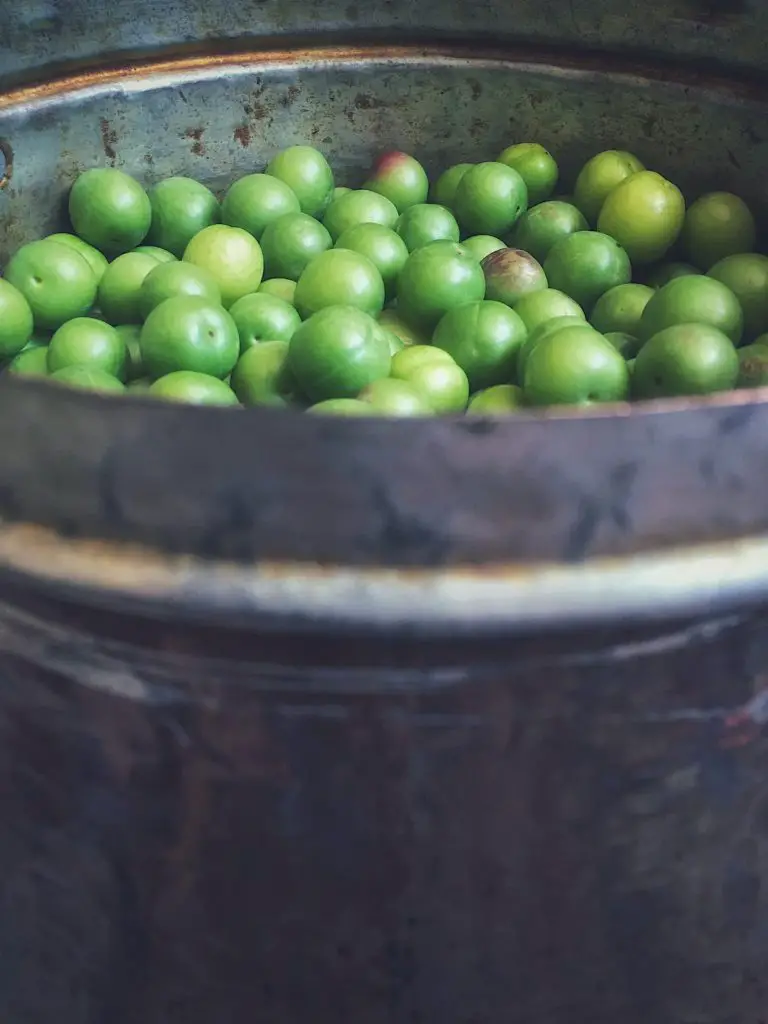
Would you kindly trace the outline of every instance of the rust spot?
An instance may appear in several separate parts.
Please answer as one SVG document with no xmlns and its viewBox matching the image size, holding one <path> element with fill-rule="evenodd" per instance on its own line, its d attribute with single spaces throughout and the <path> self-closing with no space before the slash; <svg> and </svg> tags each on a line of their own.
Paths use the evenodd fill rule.
<svg viewBox="0 0 768 1024">
<path fill-rule="evenodd" d="M 355 98 L 354 103 L 357 110 L 368 110 L 382 107 L 386 104 L 372 96 L 361 93 L 358 93 Z"/>
<path fill-rule="evenodd" d="M 294 85 L 290 85 L 285 95 L 281 100 L 281 104 L 285 107 L 292 105 L 300 94 L 300 90 L 298 86 Z"/>
<path fill-rule="evenodd" d="M 268 115 L 268 111 L 266 105 L 256 100 L 252 103 L 248 103 L 244 104 L 244 110 L 247 116 L 257 121 L 265 119 Z"/>
<path fill-rule="evenodd" d="M 481 83 L 476 79 L 472 78 L 468 80 L 470 86 L 472 99 L 476 101 L 479 99 L 482 94 L 483 89 Z"/>
<path fill-rule="evenodd" d="M 194 141 L 190 151 L 197 156 L 203 156 L 205 153 L 205 148 L 203 144 L 202 139 L 205 130 L 201 128 L 190 128 L 185 132 L 185 136 Z"/>
<path fill-rule="evenodd" d="M 249 125 L 242 125 L 235 128 L 233 135 L 235 141 L 239 142 L 242 147 L 246 149 L 249 145 L 251 140 L 251 131 Z"/>
<path fill-rule="evenodd" d="M 0 190 L 7 187 L 11 179 L 13 171 L 13 151 L 8 141 L 4 139 L 0 139 Z"/>
<path fill-rule="evenodd" d="M 100 123 L 100 130 L 103 150 L 107 158 L 114 164 L 116 157 L 116 152 L 114 147 L 118 140 L 117 133 L 111 126 L 109 121 L 105 118 L 101 118 Z"/>
</svg>

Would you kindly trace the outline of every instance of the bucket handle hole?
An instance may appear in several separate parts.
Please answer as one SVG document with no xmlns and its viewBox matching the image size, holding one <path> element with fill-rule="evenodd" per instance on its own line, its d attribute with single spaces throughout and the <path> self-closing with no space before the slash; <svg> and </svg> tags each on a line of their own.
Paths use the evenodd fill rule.
<svg viewBox="0 0 768 1024">
<path fill-rule="evenodd" d="M 6 188 L 11 179 L 13 171 L 13 151 L 9 143 L 6 139 L 0 138 L 0 190 Z"/>
</svg>

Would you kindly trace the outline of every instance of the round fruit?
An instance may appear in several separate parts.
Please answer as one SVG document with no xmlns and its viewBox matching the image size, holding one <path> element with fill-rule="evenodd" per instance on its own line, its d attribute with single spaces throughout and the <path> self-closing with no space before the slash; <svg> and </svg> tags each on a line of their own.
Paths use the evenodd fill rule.
<svg viewBox="0 0 768 1024">
<path fill-rule="evenodd" d="M 580 306 L 572 298 L 555 289 L 548 288 L 538 291 L 530 292 L 522 297 L 514 306 L 515 311 L 522 320 L 529 333 L 544 323 L 560 317 L 574 317 L 586 320 L 585 316 Z"/>
<path fill-rule="evenodd" d="M 524 403 L 522 390 L 518 385 L 502 384 L 479 391 L 470 399 L 467 409 L 467 415 L 477 415 L 488 416 L 513 414 L 519 412 Z"/>
<path fill-rule="evenodd" d="M 102 277 L 98 291 L 98 304 L 102 314 L 106 320 L 113 324 L 139 323 L 143 318 L 144 313 L 141 298 L 141 291 L 144 280 L 153 270 L 161 265 L 154 257 L 132 252 L 118 257 L 110 264 Z"/>
<path fill-rule="evenodd" d="M 292 280 L 281 278 L 274 278 L 263 282 L 259 287 L 258 292 L 268 294 L 282 299 L 292 305 L 295 305 L 295 298 L 296 282 Z"/>
<path fill-rule="evenodd" d="M 460 233 L 458 223 L 449 209 L 441 205 L 424 203 L 411 206 L 400 216 L 396 224 L 396 230 L 410 252 L 438 240 L 459 241 Z"/>
<path fill-rule="evenodd" d="M 397 208 L 387 198 L 372 191 L 362 189 L 351 191 L 332 201 L 325 212 L 323 223 L 335 242 L 346 229 L 364 223 L 376 223 L 390 228 L 394 228 L 398 218 Z"/>
<path fill-rule="evenodd" d="M 484 162 L 472 166 L 462 177 L 455 192 L 454 207 L 459 224 L 467 235 L 480 233 L 502 235 L 508 233 L 528 205 L 528 195 L 524 180 L 516 170 L 499 162 Z"/>
<path fill-rule="evenodd" d="M 49 374 L 48 379 L 57 383 L 81 389 L 107 393 L 125 393 L 125 387 L 120 380 L 103 370 L 85 365 L 69 365 Z"/>
<path fill-rule="evenodd" d="M 126 352 L 125 371 L 124 378 L 128 382 L 145 377 L 145 370 L 141 356 L 140 341 L 141 327 L 135 324 L 118 325 L 114 329 L 124 344 Z"/>
<path fill-rule="evenodd" d="M 584 216 L 576 206 L 564 202 L 552 200 L 533 207 L 522 215 L 515 226 L 513 237 L 514 246 L 529 253 L 539 262 L 543 262 L 554 245 L 563 238 L 580 231 L 588 230 L 588 224 Z"/>
<path fill-rule="evenodd" d="M 469 163 L 460 163 L 450 167 L 440 174 L 433 188 L 431 198 L 434 203 L 453 209 L 456 190 L 464 175 L 473 165 Z"/>
<path fill-rule="evenodd" d="M 551 195 L 557 183 L 559 173 L 557 164 L 550 152 L 538 143 L 520 143 L 508 147 L 499 155 L 498 161 L 516 170 L 521 175 L 526 186 L 530 205 L 541 203 Z"/>
<path fill-rule="evenodd" d="M 250 348 L 242 354 L 231 375 L 231 386 L 240 402 L 246 406 L 261 405 L 284 407 L 290 405 L 295 386 L 287 369 L 288 342 L 279 340 L 265 342 Z"/>
<path fill-rule="evenodd" d="M 381 415 L 403 417 L 431 415 L 433 410 L 423 395 L 414 387 L 405 381 L 390 377 L 375 381 L 360 392 L 359 399 L 371 405 L 374 413 Z"/>
<path fill-rule="evenodd" d="M 515 378 L 518 352 L 528 335 L 523 321 L 512 309 L 500 302 L 484 300 L 450 310 L 439 322 L 432 337 L 432 344 L 451 355 L 455 361 L 466 373 L 471 391 L 477 391 L 497 384 L 508 383 Z"/>
<path fill-rule="evenodd" d="M 99 283 L 108 265 L 108 260 L 100 251 L 77 236 L 69 233 L 56 233 L 48 236 L 45 240 L 56 242 L 69 246 L 85 258 Z"/>
<path fill-rule="evenodd" d="M 617 350 L 597 332 L 584 326 L 563 329 L 538 342 L 529 355 L 526 363 L 523 387 L 526 404 L 539 406 L 564 404 L 575 405 L 624 400 L 628 396 L 629 378 L 626 362 Z"/>
<path fill-rule="evenodd" d="M 467 376 L 449 354 L 441 349 L 430 346 L 409 346 L 398 353 L 392 358 L 391 377 L 408 382 L 422 397 L 434 412 L 439 414 L 456 413 L 463 411 L 466 407 L 469 395 L 469 386 Z"/>
<path fill-rule="evenodd" d="M 332 249 L 320 254 L 307 266 L 298 280 L 295 295 L 295 305 L 301 317 L 306 319 L 323 308 L 334 306 L 354 306 L 374 316 L 381 312 L 384 304 L 385 292 L 383 279 L 376 267 L 365 255 L 345 249 Z"/>
<path fill-rule="evenodd" d="M 183 259 L 208 271 L 220 287 L 223 305 L 228 308 L 239 298 L 257 290 L 261 282 L 263 271 L 263 259 L 260 245 L 247 231 L 226 225 L 211 225 L 194 236 L 185 249 Z"/>
<path fill-rule="evenodd" d="M 143 245 L 135 248 L 132 252 L 153 257 L 159 263 L 169 263 L 176 262 L 177 258 L 174 254 L 163 248 L 151 245 Z"/>
<path fill-rule="evenodd" d="M 32 311 L 29 304 L 21 291 L 8 281 L 0 278 L 0 358 L 5 359 L 16 355 L 24 349 L 32 336 L 34 323 Z"/>
<path fill-rule="evenodd" d="M 616 286 L 603 294 L 594 306 L 590 319 L 592 326 L 601 333 L 620 332 L 632 335 L 636 334 L 643 311 L 654 294 L 654 289 L 641 284 L 629 283 Z"/>
<path fill-rule="evenodd" d="M 607 332 L 604 336 L 628 362 L 633 361 L 643 344 L 638 338 L 624 332 Z"/>
<path fill-rule="evenodd" d="M 490 235 L 476 235 L 468 238 L 461 242 L 462 248 L 479 262 L 492 253 L 507 247 L 502 240 Z"/>
<path fill-rule="evenodd" d="M 400 213 L 412 206 L 426 202 L 429 185 L 426 173 L 421 165 L 414 157 L 402 152 L 393 151 L 384 154 L 375 163 L 364 188 L 379 193 L 391 201 Z"/>
<path fill-rule="evenodd" d="M 623 248 L 612 238 L 601 232 L 575 232 L 557 242 L 550 251 L 543 268 L 550 286 L 564 292 L 580 304 L 585 310 L 590 311 L 600 296 L 613 287 L 630 282 L 631 268 L 629 259 Z"/>
<path fill-rule="evenodd" d="M 528 357 L 538 343 L 563 329 L 573 327 L 582 327 L 594 331 L 581 316 L 564 315 L 544 322 L 530 332 L 527 339 L 518 351 L 517 370 L 517 382 L 523 384 Z"/>
<path fill-rule="evenodd" d="M 47 365 L 47 346 L 28 346 L 15 356 L 8 365 L 7 372 L 14 375 L 23 376 L 47 376 L 48 372 Z"/>
<path fill-rule="evenodd" d="M 333 174 L 324 156 L 312 147 L 300 145 L 290 147 L 280 152 L 269 162 L 266 171 L 286 183 L 298 197 L 302 212 L 314 217 L 322 215 L 331 198 L 334 188 Z"/>
<path fill-rule="evenodd" d="M 486 284 L 486 297 L 513 306 L 525 296 L 547 289 L 548 285 L 546 276 L 541 266 L 532 256 L 521 250 L 510 248 L 505 248 L 492 253 L 483 260 L 481 264 Z"/>
<path fill-rule="evenodd" d="M 113 168 L 94 168 L 81 173 L 72 187 L 69 198 L 69 214 L 76 234 L 108 256 L 115 256 L 133 249 L 143 241 L 149 230 L 152 217 L 152 209 L 148 195 L 139 182 L 124 172 Z"/>
<path fill-rule="evenodd" d="M 355 416 L 370 416 L 374 413 L 369 403 L 354 399 L 343 398 L 324 400 L 310 407 L 306 411 L 311 414 L 326 415 Z"/>
<path fill-rule="evenodd" d="M 590 224 L 596 224 L 603 205 L 610 192 L 633 174 L 644 170 L 642 163 L 633 155 L 625 151 L 608 150 L 597 154 L 585 164 L 578 176 L 574 191 L 574 203 L 583 214 Z"/>
<path fill-rule="evenodd" d="M 647 279 L 648 286 L 655 289 L 661 288 L 670 281 L 678 277 L 685 276 L 695 275 L 699 274 L 699 270 L 690 264 L 679 262 L 669 262 L 662 264 L 653 270 L 649 275 Z"/>
<path fill-rule="evenodd" d="M 358 308 L 347 306 L 330 306 L 320 310 L 304 322 L 294 335 L 289 345 L 287 367 L 303 393 L 314 402 L 332 398 L 353 398 L 370 383 L 389 374 L 391 359 L 387 340 L 374 319 Z"/>
<path fill-rule="evenodd" d="M 50 374 L 69 366 L 79 365 L 103 371 L 121 380 L 125 380 L 127 357 L 127 351 L 124 341 L 115 329 L 102 321 L 84 317 L 74 319 L 62 325 L 54 334 L 48 347 L 47 356 L 47 366 Z"/>
<path fill-rule="evenodd" d="M 457 244 L 447 241 L 437 241 L 417 250 L 410 255 L 400 275 L 398 282 L 398 315 L 417 329 L 430 333 L 443 315 L 451 309 L 484 298 L 485 292 L 485 280 L 481 266 Z"/>
<path fill-rule="evenodd" d="M 203 268 L 184 262 L 175 261 L 170 263 L 161 263 L 152 268 L 142 282 L 139 295 L 139 303 L 143 319 L 147 317 L 154 308 L 167 299 L 176 296 L 195 296 L 203 298 L 214 304 L 221 305 L 221 293 L 218 285 L 210 273 Z"/>
<path fill-rule="evenodd" d="M 377 319 L 380 326 L 398 337 L 405 346 L 416 344 L 424 345 L 428 343 L 429 337 L 405 322 L 398 314 L 395 309 L 384 309 Z"/>
<path fill-rule="evenodd" d="M 156 379 L 177 370 L 188 370 L 221 378 L 226 377 L 236 364 L 240 351 L 239 336 L 233 319 L 223 308 L 203 298 L 178 296 L 164 301 L 149 314 L 142 328 L 140 342 L 142 359 L 148 373 Z"/>
<path fill-rule="evenodd" d="M 267 225 L 261 237 L 261 246 L 264 260 L 265 274 L 269 278 L 283 278 L 296 281 L 310 261 L 322 252 L 328 250 L 333 244 L 330 234 L 320 222 L 304 213 L 287 213 Z"/>
<path fill-rule="evenodd" d="M 632 380 L 633 391 L 636 397 L 647 398 L 682 395 L 699 395 L 734 388 L 739 372 L 739 358 L 731 340 L 721 331 L 706 323 L 679 323 L 658 332 L 645 343 L 636 357 Z"/>
<path fill-rule="evenodd" d="M 30 307 L 36 327 L 53 330 L 69 319 L 86 314 L 91 309 L 96 296 L 97 280 L 88 262 L 72 247 L 61 243 L 43 240 L 29 243 L 21 247 L 10 260 L 5 271 L 5 280 L 22 294 Z"/>
<path fill-rule="evenodd" d="M 677 324 L 696 323 L 707 324 L 725 333 L 736 346 L 740 342 L 743 330 L 743 314 L 738 300 L 732 291 L 719 281 L 703 275 L 677 277 L 655 292 L 645 308 L 635 333 L 643 340 L 647 340 L 666 328 Z"/>
<path fill-rule="evenodd" d="M 367 223 L 355 225 L 343 232 L 336 243 L 336 247 L 357 252 L 368 258 L 381 274 L 384 283 L 386 295 L 391 297 L 395 293 L 397 279 L 408 257 L 408 250 L 404 241 L 395 231 L 382 225 Z"/>
<path fill-rule="evenodd" d="M 601 209 L 597 222 L 598 230 L 616 239 L 634 264 L 647 264 L 661 259 L 677 239 L 682 228 L 685 215 L 685 202 L 682 194 L 676 186 L 654 171 L 640 171 L 626 179 L 608 194 Z"/>
<path fill-rule="evenodd" d="M 254 173 L 239 179 L 230 186 L 222 202 L 221 209 L 221 218 L 223 223 L 247 231 L 257 239 L 260 239 L 266 227 L 284 215 L 300 212 L 300 203 L 292 189 L 284 182 L 270 174 Z"/>
<path fill-rule="evenodd" d="M 709 270 L 708 275 L 726 286 L 735 294 L 741 305 L 744 317 L 744 336 L 748 341 L 753 339 L 768 329 L 768 257 L 755 253 L 744 253 L 726 257 L 718 262 Z"/>
<path fill-rule="evenodd" d="M 768 385 L 768 347 L 760 344 L 751 344 L 738 349 L 739 372 L 735 386 L 739 389 L 757 387 L 762 387 Z"/>
<path fill-rule="evenodd" d="M 256 292 L 241 298 L 231 307 L 229 312 L 238 330 L 241 354 L 264 341 L 289 341 L 302 322 L 294 306 L 275 296 L 261 292 Z"/>
<path fill-rule="evenodd" d="M 149 244 L 164 249 L 180 259 L 192 238 L 205 228 L 220 222 L 221 215 L 219 202 L 210 189 L 193 179 L 181 176 L 174 176 L 157 183 L 148 191 L 152 214 L 151 225 L 145 241 Z"/>
<path fill-rule="evenodd" d="M 683 249 L 691 263 L 705 271 L 709 270 L 716 262 L 730 255 L 750 252 L 755 248 L 756 228 L 754 219 L 749 207 L 737 196 L 723 191 L 703 195 L 691 205 L 686 214 L 682 234 Z"/>
<path fill-rule="evenodd" d="M 232 406 L 238 404 L 237 397 L 229 386 L 224 381 L 204 373 L 180 370 L 171 372 L 157 379 L 148 389 L 148 394 L 152 397 L 195 405 L 212 406 Z"/>
</svg>

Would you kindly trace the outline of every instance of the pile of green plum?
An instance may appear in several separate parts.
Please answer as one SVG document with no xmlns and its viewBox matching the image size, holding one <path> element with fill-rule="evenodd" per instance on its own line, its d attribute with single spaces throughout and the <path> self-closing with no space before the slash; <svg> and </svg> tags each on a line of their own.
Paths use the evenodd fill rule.
<svg viewBox="0 0 768 1024">
<path fill-rule="evenodd" d="M 451 165 L 431 183 L 421 163 L 404 152 L 389 152 L 375 162 L 362 188 L 338 187 L 326 158 L 312 146 L 294 146 L 277 153 L 263 170 L 235 180 L 221 197 L 190 177 L 170 177 L 145 190 L 136 179 L 113 167 L 87 170 L 77 178 L 68 197 L 72 231 L 25 244 L 11 257 L 0 280 L 0 357 L 8 374 L 43 376 L 61 385 L 205 405 L 262 405 L 344 415 L 511 414 L 527 407 L 578 405 L 707 393 L 768 383 L 768 257 L 757 252 L 754 216 L 741 198 L 726 192 L 704 194 L 687 207 L 680 189 L 626 151 L 603 151 L 583 165 L 570 194 L 554 197 L 560 174 L 554 157 L 538 143 L 518 143 L 503 150 L 495 161 Z"/>
</svg>

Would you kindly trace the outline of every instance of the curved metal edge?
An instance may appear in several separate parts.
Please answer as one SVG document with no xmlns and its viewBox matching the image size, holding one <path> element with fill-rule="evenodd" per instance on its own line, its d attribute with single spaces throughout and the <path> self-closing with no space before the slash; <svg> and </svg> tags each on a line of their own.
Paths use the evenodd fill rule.
<svg viewBox="0 0 768 1024">
<path fill-rule="evenodd" d="M 41 527 L 11 524 L 0 527 L 0 575 L 22 577 L 25 585 L 92 606 L 146 612 L 162 619 L 271 624 L 303 622 L 307 628 L 340 627 L 414 633 L 523 633 L 621 620 L 656 621 L 674 616 L 713 615 L 730 607 L 757 603 L 768 592 L 768 536 L 621 558 L 604 558 L 577 565 L 540 564 L 532 567 L 509 565 L 430 571 L 366 569 L 301 563 L 206 563 L 187 556 L 165 556 L 141 547 L 65 539 Z"/>
</svg>

